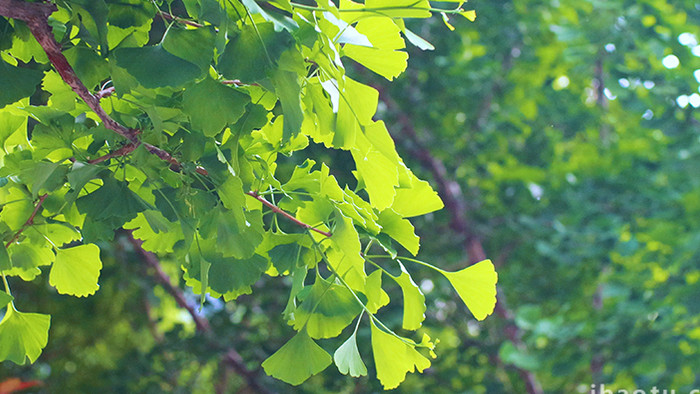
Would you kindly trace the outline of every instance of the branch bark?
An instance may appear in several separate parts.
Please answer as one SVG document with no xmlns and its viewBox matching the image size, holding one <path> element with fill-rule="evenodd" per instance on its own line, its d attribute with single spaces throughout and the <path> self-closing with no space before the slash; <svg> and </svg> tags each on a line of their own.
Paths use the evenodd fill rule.
<svg viewBox="0 0 700 394">
<path fill-rule="evenodd" d="M 194 321 L 198 331 L 205 334 L 212 334 L 211 326 L 207 318 L 197 313 L 196 309 L 188 303 L 181 289 L 173 285 L 170 278 L 163 270 L 157 256 L 153 253 L 145 250 L 142 246 L 142 241 L 138 239 L 134 238 L 132 231 L 125 231 L 126 237 L 136 252 L 143 260 L 146 264 L 154 270 L 156 279 L 175 300 L 177 304 L 188 312 Z M 223 356 L 222 361 L 228 365 L 245 380 L 249 388 L 258 393 L 266 394 L 271 392 L 258 381 L 257 373 L 248 369 L 241 355 L 233 348 L 229 348 Z"/>
<path fill-rule="evenodd" d="M 44 201 L 47 198 L 48 194 L 42 194 L 39 198 L 31 215 L 14 235 L 6 244 L 5 247 L 7 248 L 13 243 L 17 241 L 24 230 L 28 227 L 32 225 L 36 216 Z"/>
<path fill-rule="evenodd" d="M 316 232 L 327 237 L 331 237 L 332 234 L 316 228 L 310 225 L 299 220 L 290 214 L 284 211 L 278 207 L 271 203 L 254 191 L 250 191 L 246 193 L 259 201 L 270 209 L 274 212 L 280 214 L 289 220 L 301 227 L 308 230 Z"/>
<path fill-rule="evenodd" d="M 100 104 L 100 99 L 102 95 L 102 90 L 98 95 L 93 95 L 78 77 L 74 70 L 62 52 L 61 46 L 54 38 L 51 27 L 48 23 L 48 17 L 59 8 L 53 3 L 31 3 L 19 0 L 0 0 L 0 15 L 25 22 L 33 35 L 45 52 L 49 60 L 64 81 L 93 111 L 100 119 L 105 127 L 113 131 L 128 140 L 136 148 L 142 144 L 151 153 L 170 164 L 174 170 L 179 171 L 182 167 L 178 160 L 166 151 L 153 145 L 141 142 L 138 137 L 141 131 L 135 129 L 127 128 L 116 121 L 107 114 Z M 209 175 L 203 167 L 197 167 L 196 171 L 203 175 Z"/>
</svg>

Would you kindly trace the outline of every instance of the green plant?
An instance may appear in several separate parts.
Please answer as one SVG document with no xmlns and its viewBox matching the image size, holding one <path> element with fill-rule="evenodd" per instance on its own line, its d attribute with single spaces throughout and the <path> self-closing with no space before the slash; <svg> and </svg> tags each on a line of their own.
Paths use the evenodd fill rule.
<svg viewBox="0 0 700 394">
<path fill-rule="evenodd" d="M 439 210 L 443 203 L 427 182 L 418 179 L 403 163 L 383 122 L 374 120 L 379 93 L 345 74 L 349 58 L 389 80 L 399 75 L 407 66 L 404 37 L 423 50 L 432 46 L 405 27 L 404 18 L 427 18 L 434 13 L 457 14 L 473 19 L 474 11 L 464 11 L 458 1 L 453 9 L 434 9 L 427 0 L 321 3 L 313 6 L 282 0 L 257 3 L 253 0 L 113 1 L 59 1 L 55 4 L 0 0 L 0 127 L 0 196 L 0 233 L 6 246 L 0 250 L 0 268 L 5 286 L 0 303 L 7 306 L 0 327 L 0 358 L 20 364 L 36 361 L 48 340 L 49 315 L 17 311 L 10 289 L 11 280 L 31 281 L 49 269 L 48 282 L 58 293 L 84 297 L 97 291 L 102 264 L 98 244 L 112 240 L 116 230 L 128 231 L 136 247 L 164 258 L 162 263 L 182 268 L 185 281 L 196 293 L 231 300 L 248 293 L 262 275 L 290 277 L 292 284 L 284 315 L 297 334 L 262 364 L 268 374 L 295 385 L 335 363 L 342 373 L 357 376 L 368 374 L 357 347 L 356 334 L 366 314 L 377 375 L 385 389 L 397 387 L 409 372 L 429 368 L 435 342 L 424 333 L 420 343 L 397 333 L 378 318 L 376 313 L 391 300 L 382 287 L 387 278 L 398 286 L 403 296 L 403 330 L 420 329 L 426 308 L 424 297 L 402 262 L 431 267 L 446 277 L 479 321 L 494 311 L 496 274 L 489 260 L 450 273 L 411 257 L 400 257 L 400 247 L 415 257 L 420 243 L 408 218 Z M 310 143 L 347 152 L 355 163 L 354 179 L 341 186 L 329 167 L 307 155 Z M 355 331 L 332 357 L 315 340 L 337 337 L 356 320 Z M 307 161 L 285 174 L 277 170 L 290 155 L 303 155 Z"/>
</svg>

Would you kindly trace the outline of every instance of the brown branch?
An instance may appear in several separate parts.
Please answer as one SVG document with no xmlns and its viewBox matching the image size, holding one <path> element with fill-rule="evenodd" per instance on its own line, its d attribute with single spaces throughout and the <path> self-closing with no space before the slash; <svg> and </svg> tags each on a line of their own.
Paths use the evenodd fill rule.
<svg viewBox="0 0 700 394">
<path fill-rule="evenodd" d="M 323 235 L 327 237 L 331 237 L 333 235 L 331 233 L 323 231 L 301 221 L 268 201 L 261 196 L 255 191 L 250 191 L 245 193 L 253 197 L 262 203 L 274 212 L 280 214 L 289 220 L 301 227 L 308 230 L 316 232 Z"/>
<path fill-rule="evenodd" d="M 127 128 L 110 117 L 100 105 L 100 99 L 109 89 L 101 91 L 94 95 L 89 91 L 78 77 L 70 64 L 62 53 L 62 49 L 59 43 L 54 38 L 51 27 L 48 23 L 48 17 L 57 10 L 57 5 L 49 3 L 30 3 L 18 0 L 0 0 L 0 15 L 7 17 L 24 21 L 30 29 L 33 35 L 44 50 L 52 64 L 63 80 L 98 116 L 105 127 L 125 138 L 136 148 L 143 144 L 148 151 L 163 160 L 169 163 L 174 170 L 179 171 L 182 167 L 179 161 L 166 151 L 153 145 L 141 142 L 138 137 L 140 130 Z M 203 167 L 197 167 L 196 172 L 203 175 L 209 175 Z"/>
<path fill-rule="evenodd" d="M 194 322 L 198 331 L 206 333 L 211 332 L 211 328 L 207 319 L 198 314 L 195 309 L 188 303 L 180 289 L 172 284 L 170 277 L 162 270 L 159 259 L 154 253 L 147 251 L 142 247 L 143 241 L 135 238 L 131 231 L 126 231 L 127 238 L 134 249 L 142 258 L 147 265 L 154 269 L 156 279 L 175 300 L 179 306 L 187 310 Z"/>
<path fill-rule="evenodd" d="M 209 322 L 207 318 L 198 314 L 195 309 L 187 302 L 181 289 L 173 285 L 168 275 L 163 271 L 158 258 L 154 253 L 145 250 L 142 245 L 143 241 L 135 238 L 132 231 L 124 231 L 129 242 L 133 247 L 136 253 L 140 255 L 147 265 L 154 269 L 156 279 L 175 300 L 178 305 L 187 310 L 195 323 L 198 331 L 207 334 L 211 334 L 212 330 Z M 229 348 L 221 360 L 231 366 L 240 376 L 244 378 L 249 388 L 256 392 L 266 394 L 271 392 L 258 381 L 257 373 L 248 369 L 241 355 L 233 348 Z"/>
<path fill-rule="evenodd" d="M 115 92 L 115 88 L 114 87 L 110 87 L 108 88 L 102 89 L 94 94 L 97 99 L 100 99 L 111 96 Z"/>
<path fill-rule="evenodd" d="M 30 216 L 20 228 L 14 235 L 11 240 L 6 243 L 5 247 L 8 248 L 12 244 L 18 240 L 21 234 L 27 227 L 31 226 L 34 222 L 35 216 L 36 216 L 44 201 L 47 198 L 48 194 L 40 195 L 33 211 Z"/>
<path fill-rule="evenodd" d="M 95 164 L 103 162 L 115 157 L 118 157 L 127 155 L 134 151 L 137 147 L 137 144 L 129 143 L 118 149 L 103 156 L 93 159 L 86 161 L 90 164 Z"/>
</svg>

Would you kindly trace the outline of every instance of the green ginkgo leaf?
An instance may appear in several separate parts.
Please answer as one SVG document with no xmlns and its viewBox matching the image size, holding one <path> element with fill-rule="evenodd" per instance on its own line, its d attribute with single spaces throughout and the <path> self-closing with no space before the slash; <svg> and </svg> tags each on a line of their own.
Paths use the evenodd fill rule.
<svg viewBox="0 0 700 394">
<path fill-rule="evenodd" d="M 56 259 L 51 269 L 49 277 L 49 283 L 61 294 L 67 294 L 79 297 L 83 297 L 94 294 L 99 288 L 98 280 L 102 267 L 102 263 L 99 256 L 100 250 L 95 244 L 87 244 L 65 249 L 58 249 L 56 255 Z"/>
<path fill-rule="evenodd" d="M 432 364 L 429 359 L 420 354 L 408 340 L 404 340 L 383 331 L 376 326 L 373 321 L 371 326 L 372 346 L 377 376 L 385 390 L 395 389 L 404 380 L 407 373 L 417 371 L 422 372 Z"/>
<path fill-rule="evenodd" d="M 48 334 L 50 323 L 50 315 L 31 313 L 22 313 L 11 307 L 8 308 L 4 317 L 0 324 L 0 361 L 9 360 L 19 365 L 25 364 L 28 359 L 31 364 L 39 357 L 48 340 Z"/>
<path fill-rule="evenodd" d="M 367 369 L 361 357 L 357 346 L 356 331 L 337 349 L 333 356 L 334 361 L 340 372 L 345 375 L 349 374 L 354 377 L 365 376 L 367 375 Z"/>
<path fill-rule="evenodd" d="M 391 276 L 401 288 L 404 301 L 403 328 L 409 330 L 414 330 L 419 329 L 425 317 L 426 306 L 425 301 L 425 297 L 403 265 L 399 262 L 400 267 L 402 271 L 400 275 L 396 277 Z"/>
<path fill-rule="evenodd" d="M 167 86 L 178 87 L 200 76 L 202 72 L 198 66 L 168 52 L 160 45 L 135 48 L 119 48 L 114 51 L 114 57 L 116 61 L 116 65 L 125 69 L 131 75 L 136 78 L 140 84 L 147 88 L 154 88 Z"/>
<path fill-rule="evenodd" d="M 308 295 L 294 313 L 293 325 L 296 330 L 300 330 L 305 327 L 310 337 L 315 338 L 331 338 L 339 335 L 345 327 L 349 325 L 361 311 L 361 307 L 350 291 L 345 287 L 328 281 L 318 276 Z"/>
<path fill-rule="evenodd" d="M 368 275 L 365 286 L 364 294 L 366 295 L 367 299 L 366 307 L 370 313 L 375 313 L 382 307 L 388 304 L 391 301 L 388 295 L 382 288 L 382 270 L 377 270 Z"/>
<path fill-rule="evenodd" d="M 388 209 L 380 213 L 378 222 L 382 227 L 382 232 L 390 236 L 408 250 L 412 254 L 415 256 L 418 252 L 420 245 L 420 238 L 415 234 L 413 225 L 408 220 L 403 218 L 392 210 Z"/>
<path fill-rule="evenodd" d="M 485 260 L 456 272 L 439 271 L 446 276 L 461 298 L 477 320 L 482 320 L 492 313 L 495 307 L 496 301 L 496 284 L 498 279 L 498 275 L 493 264 L 490 260 Z"/>
<path fill-rule="evenodd" d="M 310 338 L 306 331 L 304 330 L 298 333 L 282 347 L 263 362 L 262 366 L 266 373 L 271 376 L 293 385 L 298 385 L 302 383 L 312 376 L 324 370 L 331 364 L 332 360 L 331 356 Z"/>
</svg>

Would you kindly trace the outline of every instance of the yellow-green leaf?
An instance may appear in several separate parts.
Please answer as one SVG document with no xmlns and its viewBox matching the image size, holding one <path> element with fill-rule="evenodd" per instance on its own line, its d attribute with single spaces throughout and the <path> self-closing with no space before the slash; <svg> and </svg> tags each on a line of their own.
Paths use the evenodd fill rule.
<svg viewBox="0 0 700 394">
<path fill-rule="evenodd" d="M 476 18 L 476 12 L 473 10 L 470 10 L 466 11 L 460 12 L 460 16 L 461 15 L 468 19 L 468 20 L 473 22 Z"/>
<path fill-rule="evenodd" d="M 75 246 L 68 249 L 59 249 L 56 255 L 56 259 L 51 269 L 49 279 L 49 283 L 57 289 L 58 293 L 63 294 L 67 294 L 82 297 L 93 294 L 99 289 L 98 280 L 102 266 L 99 254 L 100 252 L 99 248 L 93 244 Z"/>
<path fill-rule="evenodd" d="M 356 338 L 356 333 L 354 333 L 335 351 L 333 358 L 335 363 L 341 373 L 345 375 L 349 374 L 354 377 L 365 376 L 367 375 L 367 370 L 358 350 Z"/>
<path fill-rule="evenodd" d="M 19 365 L 26 364 L 27 358 L 31 364 L 37 359 L 46 345 L 48 340 L 48 334 L 50 323 L 50 315 L 31 313 L 22 313 L 11 307 L 7 311 L 0 325 L 0 361 L 9 360 Z"/>
<path fill-rule="evenodd" d="M 266 373 L 271 376 L 293 385 L 298 385 L 302 383 L 310 377 L 322 371 L 330 365 L 332 361 L 331 356 L 310 338 L 304 329 L 297 334 L 276 352 L 263 362 L 262 366 Z"/>
<path fill-rule="evenodd" d="M 379 216 L 378 222 L 382 227 L 382 232 L 390 236 L 404 247 L 415 256 L 418 252 L 420 245 L 420 238 L 415 234 L 413 225 L 408 220 L 403 218 L 391 209 L 385 209 Z"/>
<path fill-rule="evenodd" d="M 330 338 L 338 336 L 355 318 L 361 312 L 361 306 L 348 289 L 317 276 L 316 281 L 312 286 L 311 291 L 294 313 L 294 330 L 301 330 L 305 327 L 310 337 L 315 338 Z"/>
<path fill-rule="evenodd" d="M 393 278 L 401 288 L 404 302 L 404 311 L 402 328 L 409 330 L 416 330 L 421 327 L 422 322 L 425 318 L 424 314 L 426 310 L 425 297 L 403 265 L 399 262 L 400 267 L 402 271 L 399 276 Z"/>
<path fill-rule="evenodd" d="M 385 390 L 395 389 L 404 380 L 407 373 L 417 371 L 422 372 L 431 365 L 430 360 L 419 353 L 414 346 L 392 335 L 381 330 L 372 322 L 371 330 L 372 336 L 372 347 L 378 379 L 379 379 Z"/>
<path fill-rule="evenodd" d="M 366 306 L 370 313 L 375 313 L 382 307 L 388 304 L 390 300 L 389 295 L 381 288 L 382 280 L 382 270 L 376 270 L 367 277 L 364 294 L 366 295 L 367 299 Z"/>
<path fill-rule="evenodd" d="M 445 275 L 476 319 L 482 320 L 492 313 L 495 307 L 496 301 L 496 285 L 498 277 L 494 266 L 490 260 L 484 260 L 480 262 L 457 272 L 452 272 L 440 271 Z"/>
</svg>

